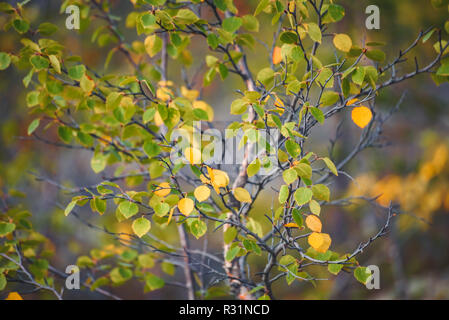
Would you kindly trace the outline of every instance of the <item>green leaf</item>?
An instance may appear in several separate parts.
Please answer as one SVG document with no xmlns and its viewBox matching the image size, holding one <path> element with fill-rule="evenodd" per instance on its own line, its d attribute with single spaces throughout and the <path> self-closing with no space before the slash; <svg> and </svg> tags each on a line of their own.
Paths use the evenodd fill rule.
<svg viewBox="0 0 449 320">
<path fill-rule="evenodd" d="M 322 159 L 325 163 L 329 170 L 336 176 L 338 176 L 338 171 L 334 163 L 327 157 L 326 157 Z"/>
<path fill-rule="evenodd" d="M 120 93 L 121 92 L 110 92 L 106 99 L 106 108 L 109 110 L 115 110 L 119 105 L 123 97 Z"/>
<path fill-rule="evenodd" d="M 0 273 L 0 291 L 4 290 L 5 286 L 6 288 L 7 281 L 5 275 L 2 273 Z"/>
<path fill-rule="evenodd" d="M 362 85 L 365 78 L 366 69 L 363 67 L 357 67 L 352 75 L 352 81 L 358 85 L 360 86 Z"/>
<path fill-rule="evenodd" d="M 38 105 L 39 103 L 39 92 L 37 91 L 32 91 L 28 93 L 26 98 L 27 104 L 28 107 L 32 107 Z"/>
<path fill-rule="evenodd" d="M 243 27 L 247 30 L 251 32 L 258 32 L 259 30 L 259 22 L 257 18 L 255 16 L 251 15 L 246 15 L 242 17 Z"/>
<path fill-rule="evenodd" d="M 255 10 L 254 15 L 255 16 L 259 15 L 265 8 L 267 8 L 270 3 L 270 0 L 260 0 L 258 5 Z"/>
<path fill-rule="evenodd" d="M 201 120 L 208 121 L 209 117 L 207 112 L 201 109 L 197 108 L 193 109 L 193 111 L 194 117 L 198 120 Z"/>
<path fill-rule="evenodd" d="M 95 197 L 94 200 L 95 208 L 100 214 L 104 214 L 106 212 L 107 204 L 106 200 L 104 200 L 98 197 Z"/>
<path fill-rule="evenodd" d="M 260 161 L 257 157 L 253 162 L 248 165 L 247 171 L 248 177 L 251 177 L 255 175 L 259 172 L 261 166 Z"/>
<path fill-rule="evenodd" d="M 53 24 L 48 22 L 43 22 L 45 23 L 40 24 L 37 31 L 41 34 L 45 36 L 49 36 L 56 32 L 58 29 L 58 27 L 57 26 Z"/>
<path fill-rule="evenodd" d="M 154 209 L 157 216 L 162 217 L 164 217 L 169 212 L 170 208 L 169 204 L 165 203 L 166 202 L 161 202 L 156 205 Z"/>
<path fill-rule="evenodd" d="M 219 40 L 217 36 L 213 33 L 209 33 L 207 37 L 207 42 L 210 47 L 215 50 L 219 45 Z"/>
<path fill-rule="evenodd" d="M 140 18 L 141 22 L 144 27 L 150 27 L 156 24 L 156 18 L 154 14 L 148 13 L 144 13 Z"/>
<path fill-rule="evenodd" d="M 34 119 L 30 124 L 28 127 L 27 131 L 28 135 L 34 134 L 33 133 L 38 127 L 40 123 L 40 119 Z"/>
<path fill-rule="evenodd" d="M 312 186 L 312 189 L 313 195 L 316 199 L 324 201 L 329 201 L 330 199 L 330 191 L 328 187 L 322 184 L 320 184 Z"/>
<path fill-rule="evenodd" d="M 437 71 L 436 75 L 439 76 L 449 76 L 449 63 L 447 63 L 442 65 L 441 65 Z"/>
<path fill-rule="evenodd" d="M 60 126 L 59 128 L 58 126 L 58 135 L 61 140 L 67 144 L 71 142 L 73 136 L 72 131 L 73 130 L 68 127 L 64 126 Z"/>
<path fill-rule="evenodd" d="M 17 226 L 13 223 L 10 223 L 0 222 L 0 236 L 4 236 L 14 231 L 16 227 Z"/>
<path fill-rule="evenodd" d="M 102 286 L 105 286 L 109 284 L 110 282 L 108 278 L 104 277 L 100 277 L 91 285 L 90 290 L 93 291 L 94 291 Z"/>
<path fill-rule="evenodd" d="M 309 110 L 313 117 L 321 124 L 323 124 L 325 120 L 324 114 L 321 109 L 314 107 L 310 107 Z"/>
<path fill-rule="evenodd" d="M 175 20 L 178 22 L 185 24 L 190 24 L 194 23 L 199 20 L 199 19 L 195 13 L 188 9 L 183 9 L 179 10 L 175 17 Z"/>
<path fill-rule="evenodd" d="M 285 144 L 286 149 L 289 154 L 294 158 L 298 157 L 300 155 L 301 151 L 299 144 L 292 140 L 287 140 Z"/>
<path fill-rule="evenodd" d="M 232 261 L 236 257 L 240 250 L 240 247 L 236 246 L 234 247 L 233 247 L 229 250 L 227 252 L 225 257 L 227 261 Z"/>
<path fill-rule="evenodd" d="M 146 285 L 150 291 L 153 291 L 164 287 L 165 283 L 163 279 L 152 274 L 150 274 L 146 276 Z"/>
<path fill-rule="evenodd" d="M 299 210 L 295 208 L 295 209 L 292 210 L 292 216 L 294 221 L 298 226 L 300 229 L 303 225 L 303 218 Z"/>
<path fill-rule="evenodd" d="M 64 211 L 64 215 L 67 216 L 69 215 L 77 203 L 77 201 L 71 201 L 67 206 Z"/>
<path fill-rule="evenodd" d="M 124 217 L 128 219 L 138 213 L 139 210 L 138 205 L 132 202 L 128 201 L 122 201 L 118 207 L 118 208 Z"/>
<path fill-rule="evenodd" d="M 145 124 L 152 120 L 153 120 L 154 116 L 156 113 L 156 108 L 148 108 L 144 113 L 142 117 L 142 119 L 144 123 Z"/>
<path fill-rule="evenodd" d="M 99 173 L 99 172 L 103 171 L 106 166 L 106 157 L 101 153 L 96 153 L 91 159 L 91 167 L 95 173 Z"/>
<path fill-rule="evenodd" d="M 341 20 L 345 15 L 345 10 L 342 6 L 335 4 L 330 4 L 328 8 L 328 13 L 333 22 L 337 22 Z"/>
<path fill-rule="evenodd" d="M 190 225 L 190 229 L 193 235 L 198 239 L 204 235 L 207 231 L 207 226 L 205 222 L 201 220 L 194 220 Z"/>
<path fill-rule="evenodd" d="M 359 267 L 354 270 L 354 277 L 360 282 L 365 285 L 370 277 L 372 275 L 366 267 Z"/>
<path fill-rule="evenodd" d="M 8 54 L 4 52 L 0 52 L 0 70 L 4 70 L 9 67 L 9 66 L 11 62 L 11 58 Z"/>
<path fill-rule="evenodd" d="M 318 216 L 320 215 L 321 209 L 320 205 L 317 201 L 313 200 L 312 199 L 309 203 L 309 208 L 312 213 Z"/>
<path fill-rule="evenodd" d="M 34 55 L 30 58 L 30 62 L 36 70 L 40 70 L 48 68 L 50 64 L 48 59 L 45 58 L 39 55 Z"/>
<path fill-rule="evenodd" d="M 296 181 L 297 177 L 298 177 L 297 174 L 296 170 L 293 168 L 292 168 L 285 170 L 283 173 L 283 178 L 286 184 L 288 184 L 288 185 Z"/>
<path fill-rule="evenodd" d="M 143 147 L 143 148 L 146 155 L 150 158 L 156 157 L 161 151 L 161 149 L 159 145 L 151 141 L 146 141 Z"/>
<path fill-rule="evenodd" d="M 304 179 L 311 179 L 312 175 L 312 168 L 309 164 L 305 163 L 299 163 L 294 167 L 298 175 L 299 176 Z"/>
<path fill-rule="evenodd" d="M 86 69 L 84 65 L 76 65 L 69 68 L 68 69 L 68 75 L 71 79 L 75 80 L 80 81 L 83 76 L 85 75 Z"/>
<path fill-rule="evenodd" d="M 365 54 L 368 58 L 374 61 L 381 62 L 385 60 L 386 56 L 384 52 L 380 50 L 370 50 L 365 53 Z"/>
<path fill-rule="evenodd" d="M 121 284 L 132 278 L 133 273 L 132 272 L 132 271 L 126 268 L 120 267 L 121 268 L 117 267 L 113 269 L 112 269 L 109 275 L 113 283 L 117 284 Z"/>
<path fill-rule="evenodd" d="M 289 44 L 293 44 L 297 42 L 298 40 L 297 34 L 293 32 L 288 31 L 281 33 L 280 40 L 284 43 Z"/>
<path fill-rule="evenodd" d="M 13 22 L 13 26 L 16 31 L 22 34 L 27 32 L 28 31 L 30 26 L 28 22 L 26 20 L 20 19 L 15 19 Z"/>
<path fill-rule="evenodd" d="M 265 68 L 261 70 L 260 70 L 257 76 L 257 80 L 261 82 L 264 86 L 268 88 L 269 87 L 273 84 L 274 78 L 274 71 L 270 68 Z"/>
<path fill-rule="evenodd" d="M 145 218 L 143 217 L 142 217 L 135 220 L 134 221 L 132 225 L 132 229 L 135 234 L 140 238 L 146 234 L 151 228 L 151 222 Z"/>
<path fill-rule="evenodd" d="M 60 74 L 61 72 L 61 68 L 60 63 L 57 57 L 58 56 L 53 55 L 49 55 L 49 57 L 50 63 L 53 68 L 56 72 Z"/>
<path fill-rule="evenodd" d="M 328 267 L 328 271 L 333 274 L 336 275 L 338 275 L 342 268 L 343 268 L 343 264 L 329 264 Z"/>
<path fill-rule="evenodd" d="M 327 107 L 332 105 L 339 101 L 339 95 L 337 92 L 331 91 L 327 91 L 322 94 L 322 96 L 320 102 L 323 107 Z"/>
<path fill-rule="evenodd" d="M 227 244 L 229 244 L 234 240 L 238 233 L 237 229 L 234 227 L 229 227 L 224 233 L 223 235 L 224 241 Z"/>
<path fill-rule="evenodd" d="M 224 19 L 222 23 L 222 26 L 225 31 L 232 33 L 236 32 L 242 25 L 242 19 L 238 17 L 231 17 Z"/>
<path fill-rule="evenodd" d="M 321 43 L 322 35 L 321 31 L 318 25 L 314 23 L 309 23 L 308 26 L 308 32 L 309 36 L 312 40 L 316 42 Z"/>
<path fill-rule="evenodd" d="M 289 189 L 287 185 L 282 185 L 279 192 L 279 201 L 282 205 L 283 204 L 287 201 L 289 194 Z"/>
<path fill-rule="evenodd" d="M 242 114 L 246 112 L 247 110 L 248 105 L 249 105 L 247 101 L 243 99 L 238 99 L 234 101 L 233 101 L 231 105 L 231 114 L 236 115 Z"/>
<path fill-rule="evenodd" d="M 10 14 L 15 12 L 15 11 L 14 7 L 9 4 L 10 3 L 4 2 L 0 2 L 0 12 L 2 12 Z"/>
<path fill-rule="evenodd" d="M 295 200 L 299 206 L 301 206 L 307 203 L 311 200 L 312 200 L 313 193 L 311 189 L 304 187 L 302 187 L 297 189 L 294 195 Z"/>
</svg>

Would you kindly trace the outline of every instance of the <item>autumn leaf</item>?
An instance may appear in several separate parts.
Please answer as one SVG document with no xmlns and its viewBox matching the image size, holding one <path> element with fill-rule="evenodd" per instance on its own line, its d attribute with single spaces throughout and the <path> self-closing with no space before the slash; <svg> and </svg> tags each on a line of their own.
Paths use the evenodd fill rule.
<svg viewBox="0 0 449 320">
<path fill-rule="evenodd" d="M 210 189 L 206 186 L 202 185 L 204 186 L 200 186 L 195 189 L 194 194 L 195 198 L 200 202 L 206 201 L 210 196 Z"/>
<path fill-rule="evenodd" d="M 237 200 L 244 203 L 251 203 L 252 201 L 250 193 L 245 189 L 243 188 L 236 188 L 234 191 L 234 195 Z"/>
<path fill-rule="evenodd" d="M 277 46 L 275 47 L 274 48 L 272 57 L 272 61 L 274 65 L 278 64 L 282 62 L 281 48 Z"/>
<path fill-rule="evenodd" d="M 221 188 L 225 188 L 229 183 L 229 177 L 227 173 L 223 171 L 207 167 L 208 174 L 210 178 L 210 183 L 214 188 L 218 195 L 220 193 L 219 189 Z"/>
<path fill-rule="evenodd" d="M 186 216 L 190 215 L 194 208 L 194 202 L 192 199 L 188 198 L 182 198 L 178 203 L 178 208 L 181 213 Z"/>
<path fill-rule="evenodd" d="M 306 222 L 307 227 L 311 230 L 315 232 L 321 232 L 322 228 L 322 224 L 320 220 L 317 216 L 313 215 L 308 215 L 305 222 Z"/>
<path fill-rule="evenodd" d="M 284 225 L 284 227 L 291 228 L 299 228 L 298 224 L 294 223 L 288 223 Z"/>
<path fill-rule="evenodd" d="M 344 34 L 338 34 L 334 36 L 333 42 L 334 44 L 337 49 L 344 52 L 349 52 L 352 46 L 352 41 L 350 37 L 348 35 Z"/>
<path fill-rule="evenodd" d="M 314 232 L 308 237 L 308 241 L 309 245 L 317 251 L 317 252 L 324 253 L 327 251 L 331 244 L 331 239 L 329 235 L 324 233 L 320 233 Z"/>
<path fill-rule="evenodd" d="M 350 99 L 346 104 L 346 106 L 349 106 L 354 104 L 358 101 L 360 100 L 356 98 L 352 98 L 354 99 Z"/>
<path fill-rule="evenodd" d="M 352 111 L 352 112 L 351 116 L 354 123 L 358 126 L 363 129 L 364 128 L 370 123 L 373 117 L 373 115 L 371 111 L 368 107 L 362 106 L 358 107 L 355 107 Z"/>
<path fill-rule="evenodd" d="M 5 300 L 24 300 L 18 292 L 10 292 Z"/>
<path fill-rule="evenodd" d="M 160 197 L 164 197 L 168 195 L 171 191 L 170 183 L 164 182 L 157 186 L 156 191 L 154 191 L 154 195 L 155 194 Z"/>
<path fill-rule="evenodd" d="M 195 148 L 190 147 L 185 149 L 184 154 L 189 163 L 193 165 L 194 164 L 200 164 L 201 162 L 201 151 L 196 148 Z"/>
</svg>

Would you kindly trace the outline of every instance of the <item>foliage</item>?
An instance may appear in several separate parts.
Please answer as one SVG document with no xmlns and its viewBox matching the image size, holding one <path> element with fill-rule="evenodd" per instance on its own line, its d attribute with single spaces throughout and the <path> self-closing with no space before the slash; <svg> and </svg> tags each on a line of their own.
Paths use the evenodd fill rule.
<svg viewBox="0 0 449 320">
<path fill-rule="evenodd" d="M 342 173 L 345 165 L 365 149 L 378 146 L 382 126 L 389 116 L 376 109 L 375 100 L 381 90 L 424 73 L 430 73 L 437 84 L 449 81 L 448 43 L 442 31 L 436 28 L 420 33 L 413 44 L 389 62 L 379 43 L 362 43 L 361 37 L 335 32 L 335 25 L 346 16 L 345 8 L 334 1 L 295 0 L 258 1 L 251 14 L 241 14 L 232 0 L 193 0 L 189 1 L 133 0 L 134 10 L 121 17 L 113 15 L 110 1 L 65 0 L 61 7 L 62 13 L 69 4 L 80 6 L 82 32 L 92 32 L 92 41 L 102 50 L 108 50 L 105 69 L 114 58 L 133 67 L 129 74 L 100 74 L 51 37 L 59 27 L 46 22 L 34 26 L 27 19 L 27 4 L 1 4 L 0 9 L 7 18 L 5 30 L 20 38 L 21 51 L 0 53 L 0 69 L 16 68 L 27 71 L 22 84 L 27 88 L 26 103 L 34 117 L 27 129 L 28 135 L 38 140 L 65 148 L 78 148 L 92 152 L 90 166 L 94 173 L 104 175 L 101 183 L 80 188 L 59 187 L 75 195 L 62 206 L 65 215 L 78 217 L 82 206 L 101 216 L 114 215 L 118 224 L 131 227 L 132 232 L 114 232 L 99 228 L 115 239 L 118 244 L 104 246 L 78 258 L 77 265 L 91 275 L 82 284 L 105 294 L 104 287 L 121 285 L 134 278 L 142 282 L 146 292 L 163 288 L 177 266 L 183 267 L 189 299 L 198 296 L 211 298 L 223 281 L 228 287 L 227 293 L 242 299 L 275 298 L 271 284 L 284 278 L 289 285 L 296 281 L 319 281 L 309 269 L 314 266 L 327 267 L 329 273 L 352 272 L 358 281 L 366 283 L 366 272 L 355 259 L 370 243 L 384 235 L 392 217 L 401 212 L 389 202 L 397 197 L 378 199 L 385 212 L 386 221 L 379 233 L 349 252 L 329 250 L 335 245 L 326 230 L 325 206 L 333 202 L 332 179 Z M 0 290 L 5 288 L 14 278 L 63 298 L 54 277 L 58 274 L 50 264 L 51 250 L 49 240 L 34 230 L 29 220 L 30 213 L 19 206 L 10 206 L 6 203 L 16 195 L 13 189 L 1 196 L 6 201 L 0 217 Z M 231 103 L 229 113 L 241 117 L 226 128 L 243 133 L 239 145 L 246 153 L 237 173 L 209 162 L 205 155 L 215 147 L 211 139 L 195 140 L 195 129 L 210 138 L 197 124 L 198 120 L 210 124 L 214 119 L 214 108 L 200 97 L 202 90 L 217 79 L 231 82 L 239 96 Z M 355 125 L 360 128 L 360 141 L 346 158 L 337 163 L 332 154 L 321 154 L 309 143 L 313 128 L 321 129 L 338 113 L 350 113 Z M 254 47 L 260 33 L 261 21 L 270 20 L 275 36 L 266 65 L 250 71 L 247 51 Z M 399 74 L 397 67 L 415 47 L 430 41 L 435 50 L 434 59 L 422 67 L 417 61 L 412 71 Z M 223 231 L 221 256 L 189 248 L 189 234 L 198 240 L 219 230 Z M 278 178 L 283 180 L 273 198 L 279 200 L 259 218 L 252 214 L 256 199 Z M 261 132 L 276 128 L 281 134 L 274 139 L 275 157 L 270 157 L 270 148 L 250 159 L 252 149 L 257 145 L 270 145 Z M 181 129 L 190 134 L 178 162 L 171 157 L 177 146 L 173 137 Z M 197 59 L 206 67 L 201 84 L 195 85 L 186 74 L 198 64 Z M 157 232 L 178 229 L 179 240 L 174 246 L 158 238 Z M 263 269 L 248 271 L 249 257 L 263 260 Z M 208 54 L 198 57 L 193 52 L 198 42 L 208 47 Z M 60 141 L 52 142 L 41 136 L 54 130 Z M 336 50 L 333 56 L 321 54 L 320 49 L 326 46 Z M 440 10 L 447 10 L 446 1 L 431 1 Z M 434 159 L 432 169 L 423 169 L 425 175 L 438 174 Z M 135 34 L 128 39 L 120 21 Z M 205 284 L 205 273 L 214 273 L 213 279 Z M 105 175 L 107 168 L 115 168 L 112 178 Z M 210 266 L 205 260 L 218 262 L 219 268 Z M 159 266 L 168 278 L 154 271 Z M 273 172 L 264 176 L 264 170 Z"/>
</svg>

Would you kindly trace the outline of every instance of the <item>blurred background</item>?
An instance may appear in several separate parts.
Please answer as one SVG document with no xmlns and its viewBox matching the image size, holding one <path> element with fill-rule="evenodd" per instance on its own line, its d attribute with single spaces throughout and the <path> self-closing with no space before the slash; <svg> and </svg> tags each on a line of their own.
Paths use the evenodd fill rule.
<svg viewBox="0 0 449 320">
<path fill-rule="evenodd" d="M 449 84 L 436 86 L 429 75 L 422 75 L 383 91 L 376 101 L 378 110 L 388 112 L 404 97 L 399 109 L 384 127 L 383 138 L 389 145 L 383 148 L 367 150 L 347 165 L 345 171 L 355 178 L 355 182 L 342 176 L 335 180 L 332 190 L 335 199 L 352 195 L 380 196 L 377 203 L 387 206 L 391 200 L 399 204 L 406 213 L 397 219 L 389 235 L 374 243 L 359 258 L 360 264 L 380 266 L 381 290 L 368 290 L 354 279 L 353 275 L 341 273 L 337 278 L 318 269 L 310 272 L 317 276 L 329 277 L 329 281 L 317 282 L 315 286 L 310 283 L 297 282 L 288 287 L 282 279 L 273 288 L 279 299 L 449 299 Z M 0 75 L 0 190 L 15 189 L 25 194 L 26 198 L 20 200 L 33 214 L 33 222 L 37 230 L 51 240 L 54 253 L 51 263 L 61 269 L 70 264 L 75 264 L 77 257 L 111 240 L 103 234 L 87 228 L 74 218 L 66 218 L 56 204 L 68 202 L 69 196 L 50 184 L 35 180 L 33 173 L 70 186 L 90 185 L 102 181 L 100 176 L 95 176 L 89 165 L 91 154 L 85 151 L 63 149 L 29 140 L 26 133 L 31 116 L 25 102 L 26 92 L 21 81 L 26 72 L 11 68 Z M 345 0 L 337 2 L 346 8 L 346 17 L 333 27 L 333 32 L 344 32 L 350 35 L 355 43 L 362 45 L 363 41 L 382 41 L 389 44 L 384 48 L 389 62 L 413 42 L 421 29 L 443 25 L 448 11 L 434 9 L 428 0 L 367 0 L 359 1 Z M 34 25 L 48 20 L 61 28 L 54 36 L 74 55 L 80 55 L 84 63 L 100 73 L 132 73 L 131 68 L 120 55 L 114 56 L 107 70 L 103 67 L 110 44 L 106 42 L 101 50 L 91 41 L 92 26 L 83 26 L 80 32 L 63 29 L 66 15 L 60 13 L 60 1 L 33 0 L 27 7 L 27 16 Z M 378 231 L 385 215 L 372 205 L 361 203 L 344 208 L 329 206 L 323 210 L 326 232 L 332 235 L 334 251 L 349 252 Z M 340 138 L 335 146 L 335 156 L 341 159 L 358 141 L 360 131 L 351 121 L 349 112 L 343 112 L 313 133 L 314 152 L 326 154 L 329 146 L 329 140 L 335 137 L 338 124 L 343 123 Z M 224 83 L 218 78 L 202 92 L 203 99 L 213 106 L 216 118 L 222 121 L 239 119 L 229 116 L 230 103 L 236 98 L 235 84 L 242 85 L 232 74 Z M 130 299 L 176 299 L 185 298 L 184 292 L 172 287 L 144 294 L 142 284 L 131 281 L 124 286 L 110 291 Z M 122 18 L 119 25 L 128 40 L 139 39 L 134 29 L 125 28 L 126 13 L 133 10 L 130 1 L 112 1 L 112 13 Z M 250 69 L 254 71 L 269 66 L 268 50 L 259 42 L 253 51 L 249 52 Z M 381 30 L 365 30 L 365 8 L 371 4 L 379 5 L 381 15 Z M 15 33 L 0 31 L 0 51 L 14 51 L 20 47 Z M 433 42 L 429 41 L 415 49 L 410 57 L 418 56 L 422 65 L 434 58 Z M 259 37 L 271 47 L 273 37 L 271 24 L 267 15 L 262 14 Z M 263 215 L 271 200 L 272 194 L 267 190 L 254 208 L 254 216 Z M 235 0 L 240 14 L 252 13 L 257 1 Z M 207 49 L 203 43 L 193 40 L 190 47 L 193 58 L 202 55 Z M 103 298 L 97 294 L 84 291 L 67 293 L 69 298 Z M 413 60 L 403 63 L 399 72 L 412 72 L 415 64 Z M 169 79 L 180 79 L 174 62 L 169 68 Z M 104 215 L 101 222 L 113 227 L 115 219 L 113 214 Z M 84 207 L 83 217 L 95 223 L 100 220 Z M 174 229 L 158 236 L 170 242 L 176 236 Z M 44 135 L 48 140 L 57 141 L 57 133 L 50 130 Z M 189 74 L 192 78 L 202 62 L 194 62 Z M 320 49 L 332 56 L 333 50 L 329 43 Z M 211 251 L 222 235 L 217 235 L 217 239 L 210 239 Z M 0 14 L 0 26 L 3 30 L 7 17 Z M 142 181 L 125 181 L 131 186 Z M 175 274 L 182 282 L 182 270 Z M 28 298 L 46 298 L 44 294 Z M 112 176 L 113 171 L 106 171 L 106 175 Z M 201 242 L 192 242 L 201 248 Z"/>
</svg>

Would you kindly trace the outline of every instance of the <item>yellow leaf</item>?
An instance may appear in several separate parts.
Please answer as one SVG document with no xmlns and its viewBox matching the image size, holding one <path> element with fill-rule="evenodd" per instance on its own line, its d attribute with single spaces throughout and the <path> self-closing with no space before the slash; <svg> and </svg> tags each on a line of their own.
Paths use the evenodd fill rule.
<svg viewBox="0 0 449 320">
<path fill-rule="evenodd" d="M 198 100 L 193 102 L 192 107 L 195 109 L 200 109 L 206 112 L 208 116 L 208 119 L 209 121 L 213 121 L 214 117 L 214 110 L 210 105 L 203 101 Z"/>
<path fill-rule="evenodd" d="M 162 87 L 157 89 L 156 94 L 157 98 L 165 102 L 172 99 L 173 93 L 170 89 L 165 87 Z"/>
<path fill-rule="evenodd" d="M 275 97 L 275 101 L 274 105 L 277 107 L 281 107 L 284 108 L 285 106 L 285 105 L 281 99 L 276 95 L 275 94 L 276 99 Z"/>
<path fill-rule="evenodd" d="M 284 227 L 293 228 L 299 228 L 299 226 L 295 223 L 288 223 L 284 225 Z"/>
<path fill-rule="evenodd" d="M 195 198 L 200 202 L 206 201 L 210 196 L 210 189 L 206 186 L 202 185 L 204 186 L 200 186 L 195 189 L 194 194 Z"/>
<path fill-rule="evenodd" d="M 197 90 L 190 90 L 184 86 L 182 86 L 181 89 L 181 94 L 188 99 L 193 102 L 193 101 L 197 99 L 199 95 L 199 91 Z"/>
<path fill-rule="evenodd" d="M 234 195 L 237 200 L 241 202 L 247 203 L 251 203 L 252 201 L 250 193 L 245 189 L 243 188 L 236 188 L 234 191 Z"/>
<path fill-rule="evenodd" d="M 278 64 L 282 62 L 281 48 L 276 46 L 273 51 L 272 61 L 274 65 Z"/>
<path fill-rule="evenodd" d="M 156 126 L 160 126 L 164 125 L 164 122 L 161 116 L 157 110 L 154 116 L 154 121 Z"/>
<path fill-rule="evenodd" d="M 176 207 L 177 206 L 175 206 L 171 208 L 167 223 L 167 225 L 169 224 L 173 216 L 174 211 Z"/>
<path fill-rule="evenodd" d="M 308 237 L 308 241 L 309 245 L 317 251 L 321 253 L 325 253 L 329 248 L 331 244 L 331 239 L 329 235 L 324 233 L 320 233 L 314 232 Z"/>
<path fill-rule="evenodd" d="M 344 34 L 338 34 L 334 36 L 333 42 L 334 44 L 337 49 L 344 52 L 349 52 L 352 46 L 352 41 L 350 37 L 348 35 Z"/>
<path fill-rule="evenodd" d="M 154 195 L 155 194 L 160 197 L 164 197 L 168 195 L 171 191 L 170 183 L 164 182 L 157 186 L 156 191 L 154 191 Z"/>
<path fill-rule="evenodd" d="M 368 107 L 362 106 L 358 107 L 355 107 L 352 111 L 351 117 L 352 117 L 353 122 L 358 126 L 363 129 L 364 128 L 370 123 L 373 117 L 371 110 Z"/>
<path fill-rule="evenodd" d="M 306 222 L 307 227 L 311 230 L 315 232 L 321 232 L 322 228 L 322 224 L 320 220 L 317 216 L 310 214 L 312 215 L 308 215 L 305 222 Z"/>
<path fill-rule="evenodd" d="M 216 169 L 214 169 L 207 167 L 208 173 L 210 178 L 210 182 L 214 188 L 217 193 L 219 193 L 219 188 L 225 188 L 229 183 L 229 177 L 226 172 Z"/>
<path fill-rule="evenodd" d="M 190 215 L 194 208 L 194 202 L 192 199 L 188 198 L 182 198 L 178 203 L 178 208 L 181 213 L 186 216 Z"/>
<path fill-rule="evenodd" d="M 194 164 L 200 164 L 201 162 L 201 151 L 196 148 L 195 148 L 190 147 L 185 149 L 184 154 L 189 163 L 193 165 Z"/>
<path fill-rule="evenodd" d="M 360 100 L 356 98 L 354 98 L 350 100 L 346 103 L 346 106 L 349 106 L 354 104 L 358 101 Z"/>
<path fill-rule="evenodd" d="M 201 182 L 205 184 L 211 184 L 211 180 L 207 178 L 204 174 L 201 174 L 200 177 Z"/>
<path fill-rule="evenodd" d="M 10 292 L 5 300 L 23 300 L 23 299 L 19 293 L 15 292 Z"/>
</svg>

